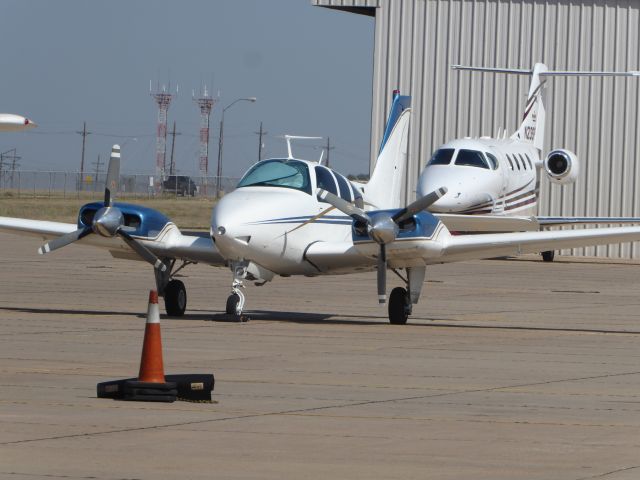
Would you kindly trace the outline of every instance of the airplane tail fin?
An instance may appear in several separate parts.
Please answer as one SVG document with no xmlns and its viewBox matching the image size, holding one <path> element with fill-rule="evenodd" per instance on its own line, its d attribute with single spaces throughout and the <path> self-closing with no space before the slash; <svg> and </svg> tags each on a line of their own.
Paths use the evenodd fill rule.
<svg viewBox="0 0 640 480">
<path fill-rule="evenodd" d="M 544 145 L 545 119 L 546 113 L 543 98 L 543 93 L 545 80 L 540 77 L 548 70 L 545 64 L 537 63 L 532 71 L 530 72 L 532 77 L 528 94 L 525 108 L 521 125 L 511 138 L 526 142 L 532 143 L 538 150 L 542 150 Z"/>
<path fill-rule="evenodd" d="M 543 92 L 545 84 L 545 77 L 566 76 L 640 76 L 640 71 L 615 72 L 611 71 L 560 71 L 548 70 L 547 66 L 537 62 L 532 70 L 501 68 L 477 67 L 452 65 L 453 69 L 485 72 L 502 73 L 532 76 L 526 104 L 521 125 L 511 138 L 532 143 L 538 150 L 543 150 L 545 123 L 545 109 L 543 99 Z"/>
<path fill-rule="evenodd" d="M 403 206 L 402 197 L 402 188 L 406 167 L 408 151 L 408 136 L 410 113 L 410 96 L 401 96 L 398 91 L 394 91 L 394 98 L 376 163 L 371 177 L 364 190 L 366 200 L 377 209 L 383 209 L 398 208 Z"/>
</svg>

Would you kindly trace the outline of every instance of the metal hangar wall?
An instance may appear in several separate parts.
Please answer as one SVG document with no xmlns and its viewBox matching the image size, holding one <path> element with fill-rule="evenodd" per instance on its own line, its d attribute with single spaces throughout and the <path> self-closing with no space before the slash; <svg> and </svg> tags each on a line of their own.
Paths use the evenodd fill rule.
<svg viewBox="0 0 640 480">
<path fill-rule="evenodd" d="M 543 62 L 552 70 L 640 70 L 640 1 L 631 0 L 311 0 L 316 5 L 375 17 L 374 74 L 373 84 L 371 156 L 374 163 L 394 87 L 412 96 L 414 111 L 410 136 L 410 165 L 407 181 L 407 198 L 412 199 L 419 172 L 437 146 L 456 137 L 494 135 L 506 128 L 509 134 L 515 130 L 522 115 L 529 81 L 528 77 L 452 71 L 449 66 L 455 63 L 498 67 L 531 68 L 535 62 Z M 567 186 L 552 185 L 542 178 L 539 206 L 541 215 L 640 216 L 640 188 L 638 184 L 640 156 L 640 80 L 636 78 L 573 78 L 550 79 L 545 94 L 547 117 L 545 150 L 562 147 L 574 151 L 580 159 L 580 176 L 575 184 Z M 640 258 L 640 245 L 625 244 L 564 251 L 571 254 L 619 258 Z"/>
</svg>

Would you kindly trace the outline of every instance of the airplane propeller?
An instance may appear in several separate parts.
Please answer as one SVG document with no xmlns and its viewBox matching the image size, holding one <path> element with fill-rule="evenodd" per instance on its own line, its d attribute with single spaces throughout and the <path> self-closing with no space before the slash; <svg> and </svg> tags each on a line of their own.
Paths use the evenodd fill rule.
<svg viewBox="0 0 640 480">
<path fill-rule="evenodd" d="M 120 148 L 114 145 L 112 152 L 102 208 L 95 212 L 91 226 L 78 229 L 48 242 L 38 249 L 38 254 L 45 254 L 58 249 L 79 240 L 88 235 L 93 233 L 104 237 L 111 238 L 118 236 L 144 260 L 153 265 L 155 269 L 163 272 L 168 268 L 161 260 L 146 247 L 127 233 L 136 229 L 125 226 L 122 211 L 118 208 L 112 205 L 111 191 L 109 186 L 117 186 L 117 179 L 111 177 L 119 174 L 119 166 L 113 169 L 111 164 L 116 158 L 119 162 Z"/>
<path fill-rule="evenodd" d="M 366 212 L 345 200 L 323 189 L 317 191 L 320 198 L 352 218 L 357 222 L 355 229 L 366 228 L 366 232 L 380 247 L 377 269 L 377 286 L 379 303 L 384 304 L 386 300 L 386 276 L 387 264 L 386 245 L 395 241 L 399 231 L 400 224 L 414 215 L 426 209 L 444 195 L 448 191 L 445 186 L 440 188 L 413 202 L 393 215 L 387 212 Z"/>
</svg>

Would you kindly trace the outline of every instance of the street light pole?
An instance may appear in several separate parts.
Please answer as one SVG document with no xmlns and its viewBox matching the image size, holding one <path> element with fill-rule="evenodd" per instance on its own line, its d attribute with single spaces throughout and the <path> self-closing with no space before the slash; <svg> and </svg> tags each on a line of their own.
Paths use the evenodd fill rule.
<svg viewBox="0 0 640 480">
<path fill-rule="evenodd" d="M 222 109 L 221 121 L 220 122 L 219 142 L 218 157 L 218 161 L 216 179 L 216 199 L 220 198 L 220 187 L 222 172 L 222 163 L 223 145 L 224 123 L 224 117 L 226 110 L 230 108 L 238 102 L 243 101 L 255 102 L 257 100 L 256 97 L 247 97 L 243 98 L 239 98 L 235 100 L 231 103 Z"/>
</svg>

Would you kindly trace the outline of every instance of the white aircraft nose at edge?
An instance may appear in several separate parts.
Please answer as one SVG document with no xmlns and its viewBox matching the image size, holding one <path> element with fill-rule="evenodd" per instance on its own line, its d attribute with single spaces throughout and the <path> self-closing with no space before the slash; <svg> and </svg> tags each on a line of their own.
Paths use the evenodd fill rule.
<svg viewBox="0 0 640 480">
<path fill-rule="evenodd" d="M 190 263 L 200 262 L 214 266 L 229 267 L 233 273 L 232 292 L 226 303 L 226 312 L 240 317 L 244 308 L 243 282 L 252 281 L 260 285 L 276 277 L 331 275 L 377 270 L 378 302 L 386 303 L 386 273 L 389 268 L 403 279 L 406 288 L 396 287 L 390 293 L 388 309 L 390 323 L 404 324 L 421 295 L 428 265 L 535 252 L 547 249 L 575 247 L 640 240 L 640 227 L 634 226 L 558 231 L 452 235 L 446 225 L 426 209 L 448 192 L 444 185 L 407 206 L 401 204 L 401 190 L 407 158 L 407 143 L 410 117 L 409 98 L 398 93 L 394 99 L 378 159 L 370 181 L 364 184 L 351 183 L 343 176 L 317 162 L 292 158 L 275 158 L 260 161 L 247 172 L 234 191 L 226 195 L 213 209 L 210 233 L 184 233 L 160 212 L 138 205 L 113 202 L 113 193 L 118 192 L 120 149 L 116 144 L 112 152 L 104 201 L 88 203 L 80 209 L 77 224 L 0 217 L 0 231 L 51 239 L 38 250 L 43 255 L 75 242 L 107 249 L 114 257 L 147 261 L 152 266 L 159 294 L 164 297 L 167 314 L 181 316 L 186 308 L 186 288 L 174 275 Z"/>
<path fill-rule="evenodd" d="M 25 117 L 18 115 L 12 114 L 0 113 L 0 132 L 19 131 L 23 131 L 37 126 L 37 124 L 31 120 Z"/>
</svg>

